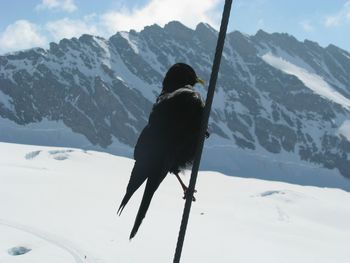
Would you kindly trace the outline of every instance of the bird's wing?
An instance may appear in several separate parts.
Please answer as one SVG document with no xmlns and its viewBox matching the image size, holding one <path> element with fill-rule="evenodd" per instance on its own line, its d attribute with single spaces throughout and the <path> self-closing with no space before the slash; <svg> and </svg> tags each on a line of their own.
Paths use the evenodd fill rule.
<svg viewBox="0 0 350 263">
<path fill-rule="evenodd" d="M 137 143 L 135 147 L 134 154 L 135 163 L 132 171 L 126 191 L 126 193 L 121 203 L 117 213 L 120 215 L 125 207 L 129 200 L 135 192 L 144 182 L 144 181 L 155 173 L 155 168 L 154 167 L 164 155 L 160 147 L 156 148 L 154 147 L 154 143 L 157 137 L 152 128 L 148 124 L 143 130 L 140 135 L 138 139 Z"/>
</svg>

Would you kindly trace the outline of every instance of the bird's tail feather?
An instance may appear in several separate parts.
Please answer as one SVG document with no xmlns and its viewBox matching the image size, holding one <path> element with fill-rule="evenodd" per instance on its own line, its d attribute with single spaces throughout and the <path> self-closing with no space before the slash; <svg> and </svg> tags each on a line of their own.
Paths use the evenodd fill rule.
<svg viewBox="0 0 350 263">
<path fill-rule="evenodd" d="M 124 208 L 130 199 L 137 189 L 141 186 L 148 176 L 147 170 L 144 166 L 142 162 L 141 162 L 136 161 L 131 174 L 131 175 L 127 188 L 125 196 L 124 196 L 117 212 L 118 215 L 122 215 L 121 214 Z"/>
<path fill-rule="evenodd" d="M 126 205 L 131 197 L 133 193 L 129 193 L 127 192 L 123 198 L 123 199 L 118 209 L 117 214 L 118 215 L 120 216 Z"/>
<path fill-rule="evenodd" d="M 149 178 L 147 181 L 146 187 L 144 192 L 140 206 L 135 220 L 134 225 L 129 238 L 131 240 L 136 234 L 145 216 L 148 209 L 153 196 L 158 187 L 165 177 L 166 173 L 165 174 L 161 174 L 160 177 L 153 178 Z"/>
</svg>

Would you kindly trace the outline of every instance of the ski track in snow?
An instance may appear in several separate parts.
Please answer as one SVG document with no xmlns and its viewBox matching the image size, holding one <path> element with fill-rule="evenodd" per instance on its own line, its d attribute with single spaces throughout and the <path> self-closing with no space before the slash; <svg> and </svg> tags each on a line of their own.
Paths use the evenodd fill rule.
<svg viewBox="0 0 350 263">
<path fill-rule="evenodd" d="M 18 223 L 12 222 L 6 220 L 0 219 L 0 225 L 3 225 L 9 227 L 28 233 L 46 241 L 64 250 L 70 254 L 74 259 L 76 263 L 96 263 L 92 256 L 87 253 L 86 253 L 74 246 L 71 242 L 59 237 L 55 235 L 49 234 L 45 232 L 32 227 L 26 226 Z"/>
</svg>

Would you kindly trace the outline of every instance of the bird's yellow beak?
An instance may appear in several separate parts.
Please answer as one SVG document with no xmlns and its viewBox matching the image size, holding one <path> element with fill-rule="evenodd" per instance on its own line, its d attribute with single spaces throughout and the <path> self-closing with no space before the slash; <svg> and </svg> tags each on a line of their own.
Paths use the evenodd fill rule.
<svg viewBox="0 0 350 263">
<path fill-rule="evenodd" d="M 205 86 L 205 81 L 198 77 L 197 78 L 197 82 L 204 86 Z"/>
</svg>

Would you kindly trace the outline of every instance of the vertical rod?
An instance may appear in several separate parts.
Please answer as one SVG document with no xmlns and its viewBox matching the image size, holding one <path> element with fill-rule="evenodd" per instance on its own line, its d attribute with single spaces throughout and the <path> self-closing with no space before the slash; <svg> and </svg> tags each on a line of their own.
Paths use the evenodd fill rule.
<svg viewBox="0 0 350 263">
<path fill-rule="evenodd" d="M 226 0 L 225 3 L 220 28 L 212 69 L 208 90 L 205 106 L 201 122 L 200 133 L 193 165 L 189 186 L 187 191 L 186 200 L 177 242 L 173 263 L 180 263 L 181 254 L 187 227 L 189 215 L 190 213 L 193 195 L 197 178 L 205 137 L 205 134 L 207 130 L 209 117 L 211 109 L 220 64 L 229 18 L 232 2 L 232 0 Z"/>
</svg>

